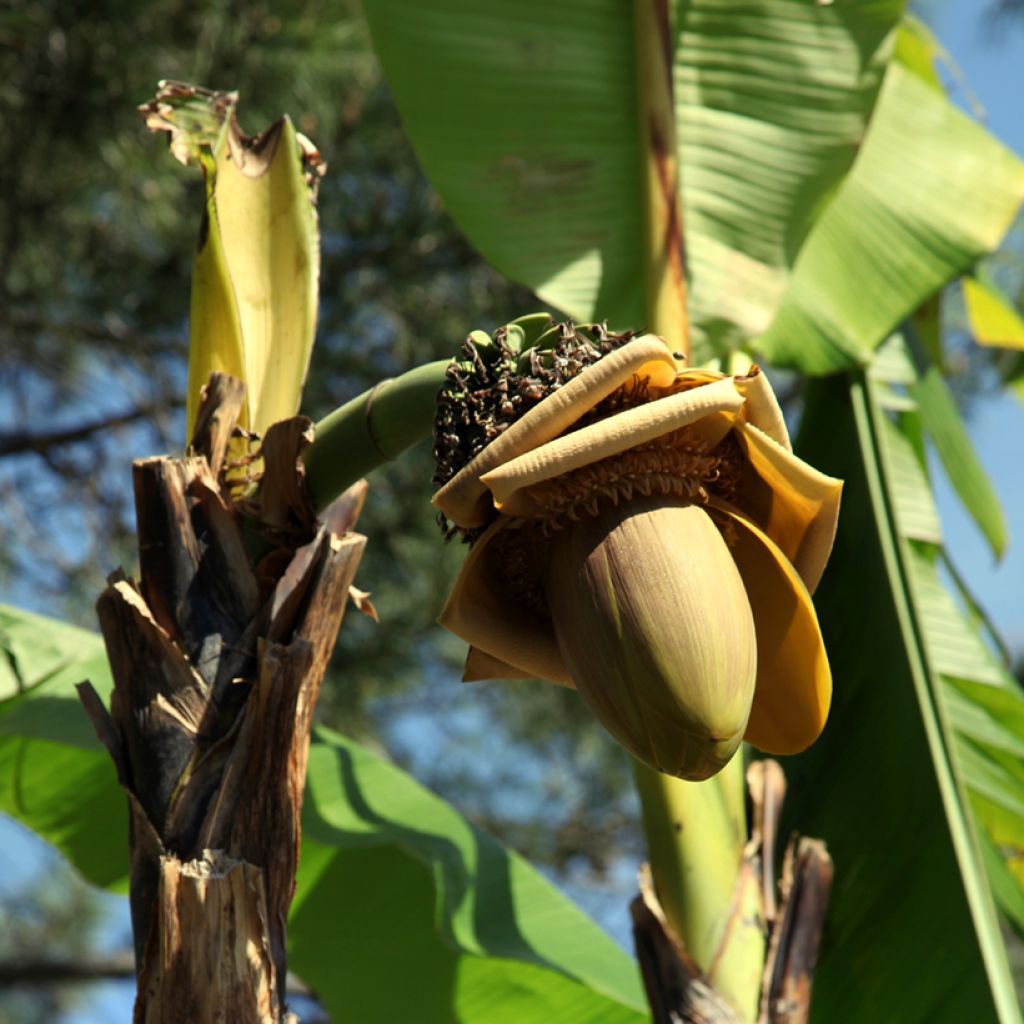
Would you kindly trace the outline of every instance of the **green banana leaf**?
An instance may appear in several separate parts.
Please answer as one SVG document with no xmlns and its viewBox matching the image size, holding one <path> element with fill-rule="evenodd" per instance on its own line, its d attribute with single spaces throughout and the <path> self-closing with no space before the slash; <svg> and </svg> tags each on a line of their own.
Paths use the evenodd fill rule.
<svg viewBox="0 0 1024 1024">
<path fill-rule="evenodd" d="M 976 458 L 966 434 L 957 441 L 956 458 L 942 458 L 943 450 L 961 429 L 955 406 L 942 395 L 935 409 L 931 404 L 937 383 L 945 387 L 934 368 L 913 369 L 898 335 L 885 344 L 869 374 L 879 408 L 898 414 L 896 418 L 880 417 L 884 463 L 890 482 L 896 532 L 907 545 L 906 564 L 927 663 L 948 726 L 947 735 L 974 817 L 1016 881 L 1016 892 L 1000 870 L 988 871 L 1001 909 L 1020 926 L 1020 910 L 1024 895 L 1024 871 L 1020 870 L 1024 846 L 1024 692 L 1008 670 L 1006 652 L 992 653 L 999 645 L 998 637 L 960 579 L 942 546 L 942 536 L 926 470 L 924 439 L 932 441 L 950 478 L 969 511 L 986 497 L 981 482 L 973 482 L 973 494 L 963 495 L 964 479 L 972 480 Z M 965 607 L 962 611 L 939 575 L 945 569 Z M 998 501 L 990 494 L 989 509 L 999 513 Z M 985 864 L 995 864 L 986 852 Z"/>
<path fill-rule="evenodd" d="M 994 488 L 977 455 L 963 423 L 953 395 L 938 369 L 933 366 L 928 368 L 915 382 L 913 390 L 922 425 L 933 444 L 951 485 L 988 542 L 995 556 L 1000 559 L 1005 551 L 1009 538 L 1000 503 Z"/>
<path fill-rule="evenodd" d="M 797 450 L 821 469 L 845 477 L 844 503 L 834 555 L 815 600 L 834 672 L 835 702 L 824 736 L 807 753 L 784 764 L 791 786 L 784 825 L 825 839 L 835 862 L 836 877 L 814 994 L 812 1021 L 1015 1022 L 1021 1021 L 986 873 L 989 864 L 1002 911 L 1019 922 L 1021 891 L 1008 868 L 1010 838 L 990 828 L 983 812 L 1014 828 L 1023 823 L 1019 781 L 1010 781 L 1020 762 L 1022 732 L 995 710 L 1000 704 L 1024 712 L 1020 693 L 941 584 L 937 570 L 941 534 L 921 456 L 921 420 L 906 390 L 914 370 L 900 349 L 883 352 L 869 375 L 838 376 L 810 383 Z"/>
<path fill-rule="evenodd" d="M 979 125 L 954 108 L 951 101 L 898 62 L 891 63 L 870 127 L 852 169 L 812 228 L 800 250 L 770 329 L 754 343 L 769 360 L 819 374 L 861 362 L 922 302 L 1002 241 L 1024 197 L 1024 165 Z"/>
<path fill-rule="evenodd" d="M 815 221 L 854 162 L 868 126 L 892 49 L 895 29 L 905 6 L 904 0 L 822 6 L 797 0 L 759 0 L 753 4 L 733 5 L 710 0 L 676 3 L 675 87 L 677 138 L 682 169 L 683 217 L 696 359 L 705 358 L 765 332 L 790 285 L 790 275 Z"/>
<path fill-rule="evenodd" d="M 412 0 L 370 0 L 364 7 L 377 54 L 421 164 L 467 238 L 503 273 L 534 288 L 544 300 L 585 322 L 592 312 L 615 323 L 634 324 L 643 317 L 644 285 L 638 274 L 642 242 L 641 153 L 636 126 L 632 5 L 615 0 L 568 0 L 558 3 L 512 0 L 484 3 L 466 0 L 419 3 Z"/>
<path fill-rule="evenodd" d="M 521 858 L 508 851 L 398 769 L 337 734 L 318 729 L 311 747 L 303 822 L 305 837 L 289 932 L 290 966 L 312 986 L 335 1019 L 371 1023 L 400 1019 L 511 1022 L 542 1020 L 637 1024 L 647 1019 L 637 969 L 631 958 Z M 20 820 L 58 847 L 92 883 L 118 889 L 126 887 L 128 835 L 125 801 L 106 753 L 99 745 L 77 701 L 73 685 L 87 676 L 105 699 L 112 685 L 100 636 L 9 607 L 0 607 L 0 685 L 14 695 L 0 703 L 0 810 Z"/>
<path fill-rule="evenodd" d="M 674 68 L 677 133 L 695 361 L 699 362 L 750 342 L 764 357 L 814 374 L 860 364 L 912 309 L 1000 241 L 1024 195 L 1024 167 L 982 128 L 957 111 L 926 76 L 932 58 L 916 23 L 900 28 L 903 0 L 823 5 L 800 0 L 757 0 L 737 6 L 714 0 L 687 0 L 676 5 Z M 510 0 L 480 5 L 466 0 L 367 0 L 365 7 L 375 47 L 422 165 L 469 240 L 503 273 L 535 289 L 543 299 L 579 320 L 607 319 L 616 327 L 643 326 L 641 154 L 631 4 Z"/>
</svg>

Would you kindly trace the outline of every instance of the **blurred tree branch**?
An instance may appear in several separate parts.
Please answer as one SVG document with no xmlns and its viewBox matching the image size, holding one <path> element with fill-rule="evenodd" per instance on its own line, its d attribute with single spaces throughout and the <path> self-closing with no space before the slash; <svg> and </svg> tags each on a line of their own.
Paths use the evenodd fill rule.
<svg viewBox="0 0 1024 1024">
<path fill-rule="evenodd" d="M 0 433 L 0 457 L 27 452 L 43 453 L 52 448 L 89 440 L 97 433 L 133 423 L 141 419 L 149 419 L 159 411 L 166 411 L 167 403 L 161 403 L 159 407 L 150 403 L 136 406 L 123 412 L 67 428 L 46 432 L 23 431 Z M 181 407 L 182 402 L 171 402 L 171 408 Z"/>
</svg>

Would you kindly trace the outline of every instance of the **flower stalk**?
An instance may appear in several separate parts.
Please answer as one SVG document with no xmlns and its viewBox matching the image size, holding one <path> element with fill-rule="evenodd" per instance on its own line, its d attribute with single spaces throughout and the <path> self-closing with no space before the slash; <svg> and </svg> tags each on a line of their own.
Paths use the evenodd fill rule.
<svg viewBox="0 0 1024 1024">
<path fill-rule="evenodd" d="M 742 1020 L 753 1021 L 757 1014 L 765 952 L 765 935 L 755 879 L 742 873 L 747 830 L 743 757 L 736 756 L 714 779 L 699 783 L 687 782 L 655 771 L 634 760 L 634 776 L 642 810 L 642 821 L 656 894 L 668 923 L 717 991 L 737 1010 Z"/>
<path fill-rule="evenodd" d="M 758 1007 L 765 950 L 764 885 L 748 842 L 742 760 L 733 756 L 743 736 L 770 753 L 795 753 L 817 737 L 829 705 L 830 676 L 808 591 L 820 577 L 833 533 L 841 485 L 795 458 L 770 387 L 756 366 L 736 375 L 686 369 L 659 337 L 612 334 L 599 326 L 511 324 L 489 337 L 475 331 L 446 370 L 434 428 L 441 487 L 434 500 L 451 530 L 472 541 L 469 554 L 440 622 L 470 643 L 465 679 L 533 677 L 573 687 L 614 737 L 634 755 L 656 893 L 669 924 L 693 960 L 743 1019 L 752 1020 Z M 321 433 L 319 457 L 306 460 L 321 504 L 331 496 L 322 474 L 338 463 L 364 472 L 423 435 L 440 368 L 438 364 L 348 402 Z"/>
<path fill-rule="evenodd" d="M 415 368 L 394 379 L 386 380 L 349 401 L 317 423 L 314 442 L 303 453 L 307 487 L 317 511 L 321 511 L 350 486 L 368 473 L 431 435 L 438 393 L 444 382 L 449 360 L 441 360 Z"/>
<path fill-rule="evenodd" d="M 614 738 L 648 768 L 693 780 L 708 779 L 728 763 L 743 737 L 768 753 L 793 754 L 811 744 L 822 728 L 830 699 L 830 675 L 809 593 L 821 575 L 834 531 L 841 485 L 794 457 L 780 411 L 766 379 L 755 366 L 741 376 L 685 368 L 656 336 L 612 336 L 598 329 L 565 325 L 560 344 L 548 356 L 568 376 L 547 394 L 539 378 L 522 381 L 496 333 L 497 374 L 488 382 L 484 355 L 469 352 L 482 369 L 468 391 L 476 401 L 475 418 L 453 440 L 464 461 L 439 458 L 448 471 L 433 503 L 473 544 L 439 621 L 470 644 L 464 679 L 535 678 L 573 687 Z M 642 788 L 656 890 L 677 906 L 666 910 L 686 947 L 707 950 L 701 969 L 738 989 L 721 993 L 736 1007 L 757 1007 L 764 943 L 759 929 L 745 936 L 722 921 L 758 919 L 747 907 L 747 888 L 734 883 L 745 871 L 742 768 L 716 782 L 670 794 L 662 781 Z M 706 920 L 697 908 L 708 906 L 703 870 L 710 830 L 716 868 L 732 878 L 715 920 Z M 540 400 L 506 424 L 498 416 L 513 392 L 535 389 Z M 686 822 L 715 823 L 695 831 Z"/>
</svg>

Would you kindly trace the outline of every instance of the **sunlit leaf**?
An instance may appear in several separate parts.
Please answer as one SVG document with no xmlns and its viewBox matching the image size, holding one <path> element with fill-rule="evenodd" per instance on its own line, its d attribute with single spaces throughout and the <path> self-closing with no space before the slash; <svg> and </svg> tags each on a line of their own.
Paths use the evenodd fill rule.
<svg viewBox="0 0 1024 1024">
<path fill-rule="evenodd" d="M 467 823 L 455 810 L 397 769 L 336 734 L 321 729 L 311 752 L 303 823 L 305 845 L 291 932 L 292 962 L 338 1017 L 363 1021 L 395 1019 L 517 1021 L 524 1019 L 635 1022 L 645 1019 L 634 962 L 522 860 Z M 403 976 L 402 986 L 383 986 L 370 966 L 376 962 Z M 340 963 L 335 951 L 357 947 L 365 958 Z M 322 912 L 327 904 L 344 910 L 335 917 Z"/>
<path fill-rule="evenodd" d="M 972 336 L 979 344 L 1003 348 L 1010 348 L 1024 351 L 1024 319 L 993 282 L 970 276 L 963 279 L 963 295 L 968 324 Z"/>
<path fill-rule="evenodd" d="M 1015 877 L 1004 855 L 988 836 L 981 835 L 981 853 L 994 893 L 1001 907 L 1016 927 L 1019 933 L 1024 933 L 1024 886 L 1020 877 Z M 1024 847 L 1017 847 L 1018 876 L 1020 872 L 1020 861 L 1024 853 Z"/>
<path fill-rule="evenodd" d="M 948 53 L 924 22 L 917 18 L 909 15 L 904 18 L 896 39 L 895 58 L 905 67 L 935 89 L 942 90 L 942 82 L 937 70 L 937 63 L 949 61 Z"/>
<path fill-rule="evenodd" d="M 555 4 L 531 0 L 482 4 L 467 0 L 419 3 L 414 0 L 373 0 L 364 5 L 376 50 L 421 163 L 462 230 L 499 271 L 534 288 L 544 300 L 585 321 L 597 314 L 618 323 L 635 323 L 643 314 L 643 284 L 636 270 L 641 251 L 641 153 L 635 123 L 631 6 L 612 0 L 574 0 Z"/>
<path fill-rule="evenodd" d="M 633 15 L 630 4 L 576 0 L 555 4 L 534 0 L 480 4 L 465 0 L 370 0 L 364 5 L 378 55 L 419 158 L 461 229 L 496 267 L 579 320 L 608 319 L 613 325 L 640 327 L 643 319 L 641 155 L 637 128 Z M 903 0 L 885 0 L 867 5 L 816 5 L 800 0 L 759 0 L 736 8 L 710 0 L 691 0 L 676 11 L 677 122 L 696 344 L 702 355 L 767 326 L 793 255 L 817 208 L 854 158 L 881 79 L 889 36 L 903 8 Z"/>
<path fill-rule="evenodd" d="M 919 407 L 922 423 L 932 442 L 954 490 L 990 545 L 997 559 L 1004 553 L 1008 540 L 1002 509 L 996 492 L 975 451 L 974 446 L 961 419 L 956 403 L 939 371 L 932 367 L 924 372 L 913 389 Z"/>
<path fill-rule="evenodd" d="M 1024 165 L 984 129 L 954 107 L 948 99 L 896 62 L 890 66 L 867 135 L 853 168 L 803 244 L 774 322 L 755 346 L 770 359 L 814 374 L 866 361 L 869 354 L 921 302 L 1001 242 L 1024 196 Z"/>
<path fill-rule="evenodd" d="M 892 48 L 892 34 L 905 5 L 903 0 L 882 0 L 876 3 L 819 5 L 798 0 L 762 0 L 738 5 L 712 0 L 676 3 L 678 36 L 675 57 L 677 135 L 682 169 L 683 215 L 697 358 L 724 346 L 734 345 L 766 331 L 789 284 L 790 272 L 807 235 L 857 156 Z"/>
<path fill-rule="evenodd" d="M 112 685 L 102 641 L 96 634 L 9 607 L 0 607 L 0 658 L 5 657 L 17 681 L 19 695 L 0 702 L 0 810 L 21 820 L 58 848 L 90 882 L 118 889 L 127 888 L 127 807 L 125 797 L 117 785 L 109 758 L 99 745 L 74 696 L 74 684 L 89 677 L 105 697 Z"/>
</svg>

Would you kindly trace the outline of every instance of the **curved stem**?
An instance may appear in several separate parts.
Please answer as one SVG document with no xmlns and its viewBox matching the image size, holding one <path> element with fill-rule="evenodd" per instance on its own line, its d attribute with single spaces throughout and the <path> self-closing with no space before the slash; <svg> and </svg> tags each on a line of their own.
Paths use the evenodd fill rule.
<svg viewBox="0 0 1024 1024">
<path fill-rule="evenodd" d="M 317 511 L 321 511 L 350 485 L 385 462 L 392 460 L 417 443 L 431 436 L 438 392 L 444 384 L 449 360 L 440 360 L 416 368 L 396 378 L 384 381 L 335 410 L 317 424 L 315 439 L 303 454 L 307 484 Z"/>
</svg>

